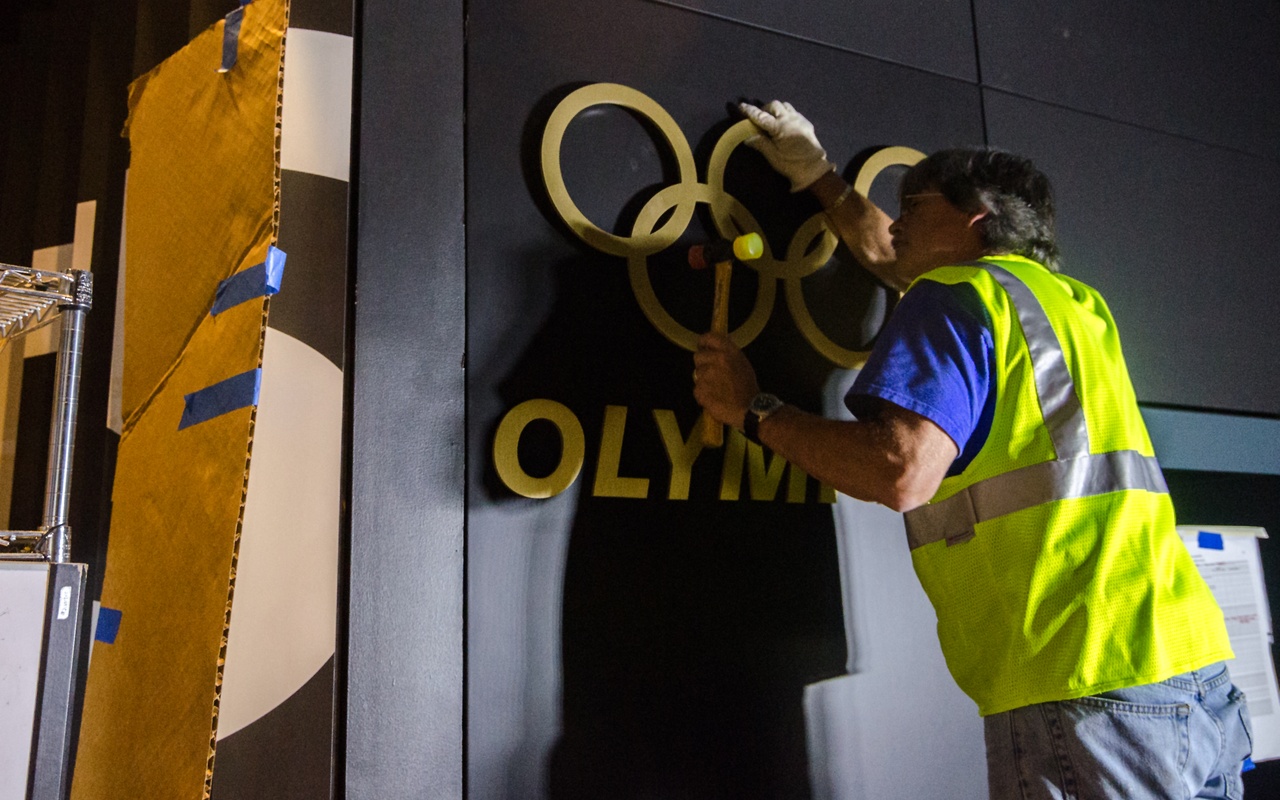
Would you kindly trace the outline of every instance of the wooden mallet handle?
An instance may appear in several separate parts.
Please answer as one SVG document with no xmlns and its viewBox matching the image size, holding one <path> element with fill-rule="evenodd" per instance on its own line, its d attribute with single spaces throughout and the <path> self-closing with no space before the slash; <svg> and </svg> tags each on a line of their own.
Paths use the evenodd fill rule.
<svg viewBox="0 0 1280 800">
<path fill-rule="evenodd" d="M 759 234 L 752 233 L 737 237 L 731 242 L 723 242 L 691 248 L 689 255 L 690 264 L 696 269 L 707 267 L 707 256 L 715 258 L 715 279 L 711 331 L 724 334 L 728 334 L 728 304 L 733 262 L 735 258 L 741 261 L 755 260 L 763 254 L 763 242 Z M 723 445 L 723 426 L 704 410 L 700 420 L 700 439 L 705 447 L 719 447 Z"/>
<path fill-rule="evenodd" d="M 732 267 L 732 259 L 715 263 L 715 280 L 711 332 L 728 334 L 728 300 Z M 723 445 L 723 425 L 715 420 L 709 413 L 704 410 L 700 419 L 702 444 L 708 447 L 719 447 Z"/>
</svg>

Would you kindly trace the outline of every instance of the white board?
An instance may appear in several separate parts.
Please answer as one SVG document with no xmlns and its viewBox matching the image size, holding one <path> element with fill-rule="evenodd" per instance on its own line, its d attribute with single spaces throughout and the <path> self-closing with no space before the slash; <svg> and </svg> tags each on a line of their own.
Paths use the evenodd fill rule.
<svg viewBox="0 0 1280 800">
<path fill-rule="evenodd" d="M 1252 720 L 1254 745 L 1252 759 L 1256 762 L 1280 757 L 1280 698 L 1271 648 L 1273 633 L 1258 544 L 1258 538 L 1268 538 L 1263 528 L 1231 526 L 1179 526 L 1178 531 L 1223 612 L 1235 658 L 1227 662 L 1233 683 L 1245 692 Z"/>
<path fill-rule="evenodd" d="M 5 743 L 0 749 L 0 800 L 25 800 L 34 725 L 49 568 L 46 563 L 0 562 L 0 742 Z"/>
</svg>

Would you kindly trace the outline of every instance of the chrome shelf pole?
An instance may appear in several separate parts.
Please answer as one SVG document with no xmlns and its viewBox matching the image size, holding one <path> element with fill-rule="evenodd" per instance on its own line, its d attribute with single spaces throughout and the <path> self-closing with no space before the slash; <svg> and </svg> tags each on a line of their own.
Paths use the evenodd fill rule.
<svg viewBox="0 0 1280 800">
<path fill-rule="evenodd" d="M 92 305 L 92 275 L 88 271 L 72 271 L 74 286 L 69 301 L 59 304 L 61 324 L 61 339 L 57 357 L 54 419 L 51 427 L 43 522 L 45 536 L 41 550 L 52 563 L 65 563 L 69 560 L 71 531 L 68 521 L 71 476 L 74 450 L 74 435 L 79 402 L 79 387 L 83 345 L 85 318 Z"/>
</svg>

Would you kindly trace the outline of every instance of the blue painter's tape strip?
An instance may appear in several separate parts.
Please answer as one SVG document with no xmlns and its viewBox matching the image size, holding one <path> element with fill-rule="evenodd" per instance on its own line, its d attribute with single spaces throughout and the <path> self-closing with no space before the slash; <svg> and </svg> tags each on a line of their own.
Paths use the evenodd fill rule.
<svg viewBox="0 0 1280 800">
<path fill-rule="evenodd" d="M 1243 773 L 1248 772 L 1255 769 L 1256 765 L 1254 761 L 1250 757 L 1246 757 L 1243 763 L 1241 772 Z"/>
<path fill-rule="evenodd" d="M 265 293 L 269 295 L 278 293 L 282 284 L 282 280 L 287 254 L 273 245 L 269 247 L 267 258 L 264 264 L 267 272 L 265 283 L 266 289 Z"/>
<path fill-rule="evenodd" d="M 244 13 L 243 4 L 227 14 L 225 18 L 222 57 L 221 65 L 218 71 L 223 74 L 229 71 L 236 65 L 238 57 L 238 48 L 239 36 Z"/>
<path fill-rule="evenodd" d="M 185 407 L 179 426 L 180 430 L 241 408 L 257 405 L 261 383 L 261 368 L 252 370 L 222 381 L 199 391 L 185 395 Z"/>
<path fill-rule="evenodd" d="M 122 617 L 122 611 L 102 606 L 99 611 L 94 640 L 113 645 L 118 635 Z"/>
<path fill-rule="evenodd" d="M 1201 531 L 1198 535 L 1198 545 L 1200 549 L 1224 550 L 1224 544 L 1222 534 Z"/>
<path fill-rule="evenodd" d="M 284 252 L 273 246 L 269 248 L 266 261 L 237 273 L 219 284 L 215 294 L 215 299 L 210 313 L 215 316 L 226 310 L 239 304 L 259 297 L 274 295 L 280 290 L 286 257 Z"/>
</svg>

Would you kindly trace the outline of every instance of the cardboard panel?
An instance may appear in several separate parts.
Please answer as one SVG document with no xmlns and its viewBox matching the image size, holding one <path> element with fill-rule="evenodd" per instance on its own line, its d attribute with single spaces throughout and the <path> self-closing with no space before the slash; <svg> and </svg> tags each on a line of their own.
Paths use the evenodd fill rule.
<svg viewBox="0 0 1280 800">
<path fill-rule="evenodd" d="M 260 366 L 267 301 L 256 298 L 211 317 L 207 315 L 220 279 L 262 262 L 276 235 L 278 184 L 276 134 L 286 0 L 267 0 L 248 5 L 240 37 L 238 65 L 227 73 L 216 72 L 224 45 L 221 22 L 132 86 L 130 132 L 133 154 L 128 205 L 124 383 L 125 417 L 113 493 L 113 516 L 102 595 L 102 606 L 122 612 L 116 641 L 97 645 L 87 681 L 73 797 L 208 797 L 217 711 L 255 411 L 249 405 L 179 430 L 186 396 Z"/>
<path fill-rule="evenodd" d="M 79 798 L 122 796 L 202 797 L 210 757 L 236 549 L 254 412 L 248 407 L 178 431 L 185 394 L 257 366 L 264 311 L 261 300 L 237 307 L 202 324 L 167 383 L 120 443 L 113 500 L 113 517 L 102 596 L 102 606 L 122 611 L 120 633 L 113 644 L 96 643 L 86 690 L 73 796 Z"/>
<path fill-rule="evenodd" d="M 131 112 L 126 131 L 132 146 L 127 203 L 126 335 L 122 403 L 126 422 L 140 409 L 179 356 L 210 307 L 213 296 L 211 287 L 263 252 L 274 234 L 273 216 L 254 213 L 276 197 L 276 130 L 285 0 L 269 4 L 246 6 L 237 67 L 228 73 L 217 72 L 222 56 L 223 23 L 218 23 L 131 86 Z"/>
</svg>

